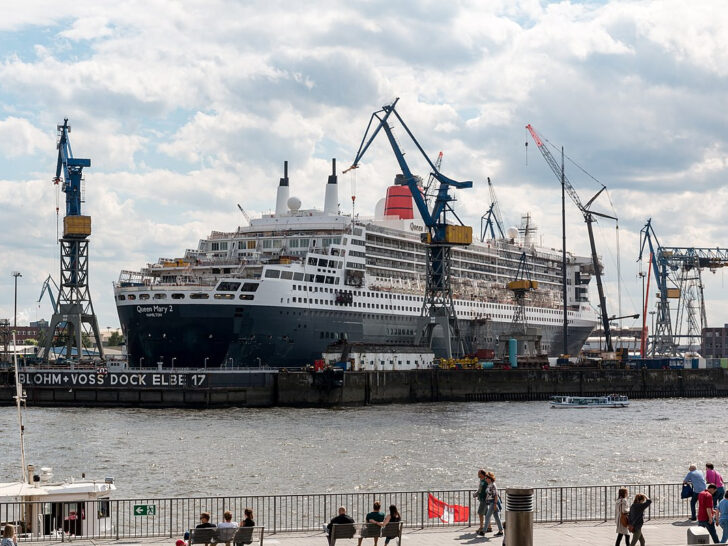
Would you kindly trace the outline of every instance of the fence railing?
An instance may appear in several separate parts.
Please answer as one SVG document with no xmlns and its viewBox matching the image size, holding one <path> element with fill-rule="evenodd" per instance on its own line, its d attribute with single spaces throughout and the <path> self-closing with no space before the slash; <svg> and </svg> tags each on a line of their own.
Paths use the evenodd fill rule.
<svg viewBox="0 0 728 546">
<path fill-rule="evenodd" d="M 268 534 L 320 530 L 337 512 L 338 506 L 344 506 L 355 521 L 362 521 L 377 499 L 385 512 L 391 503 L 397 506 L 407 527 L 443 527 L 451 525 L 472 525 L 477 523 L 477 500 L 473 498 L 473 490 L 442 490 L 438 491 L 332 493 L 319 494 L 177 498 L 110 499 L 68 503 L 42 502 L 0 503 L 0 522 L 17 524 L 20 541 L 65 541 L 78 538 L 121 539 L 152 537 L 180 537 L 184 532 L 198 523 L 200 512 L 210 512 L 213 522 L 221 521 L 224 511 L 231 510 L 235 521 L 242 520 L 245 507 L 253 509 L 256 524 L 264 526 Z M 534 522 L 608 521 L 614 519 L 617 494 L 619 486 L 579 486 L 534 488 Z M 688 516 L 689 505 L 680 499 L 681 484 L 628 485 L 631 500 L 638 491 L 645 494 L 654 501 L 645 514 L 646 519 Z M 469 507 L 469 521 L 449 523 L 428 516 L 428 494 L 448 504 Z"/>
</svg>

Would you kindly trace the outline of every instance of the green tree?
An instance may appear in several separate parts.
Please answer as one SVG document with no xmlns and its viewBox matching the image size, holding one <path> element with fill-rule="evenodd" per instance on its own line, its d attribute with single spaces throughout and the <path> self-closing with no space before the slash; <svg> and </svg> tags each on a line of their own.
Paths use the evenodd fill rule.
<svg viewBox="0 0 728 546">
<path fill-rule="evenodd" d="M 112 332 L 109 338 L 108 343 L 109 346 L 117 346 L 121 345 L 124 341 L 124 339 L 122 335 L 117 331 L 113 331 L 115 332 Z"/>
</svg>

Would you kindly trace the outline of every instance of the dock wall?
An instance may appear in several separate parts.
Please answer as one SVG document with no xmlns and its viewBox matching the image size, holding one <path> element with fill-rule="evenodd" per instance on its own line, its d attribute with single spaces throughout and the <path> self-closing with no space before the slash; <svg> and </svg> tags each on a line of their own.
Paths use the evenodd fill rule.
<svg viewBox="0 0 728 546">
<path fill-rule="evenodd" d="M 208 374 L 198 372 L 127 372 L 102 376 L 91 372 L 43 371 L 21 373 L 28 402 L 32 406 L 153 407 L 325 407 L 404 403 L 460 401 L 511 401 L 546 400 L 553 395 L 583 395 L 624 394 L 632 398 L 701 397 L 728 397 L 728 369 L 717 369 L 606 370 L 573 368 L 540 370 L 427 370 L 351 372 L 340 375 L 299 371 L 219 372 Z M 0 405 L 12 404 L 15 391 L 12 372 L 1 372 L 0 377 Z"/>
</svg>

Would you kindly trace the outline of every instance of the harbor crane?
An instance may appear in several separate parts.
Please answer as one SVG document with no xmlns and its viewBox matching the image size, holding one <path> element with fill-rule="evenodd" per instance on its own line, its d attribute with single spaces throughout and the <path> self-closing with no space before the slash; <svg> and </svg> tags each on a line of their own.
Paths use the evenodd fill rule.
<svg viewBox="0 0 728 546">
<path fill-rule="evenodd" d="M 434 328 L 442 323 L 446 339 L 445 351 L 448 358 L 453 357 L 453 340 L 460 355 L 465 354 L 465 341 L 461 335 L 453 299 L 451 280 L 451 254 L 453 246 L 465 246 L 472 243 L 472 227 L 463 225 L 450 204 L 454 200 L 449 191 L 451 187 L 461 189 L 472 187 L 472 181 L 456 181 L 443 175 L 428 156 L 396 110 L 397 99 L 373 113 L 353 163 L 345 172 L 359 167 L 359 162 L 381 130 L 385 133 L 402 172 L 402 184 L 408 187 L 427 229 L 421 239 L 426 244 L 426 289 L 420 316 L 426 321 L 421 331 L 419 341 L 431 345 Z M 431 175 L 439 184 L 431 210 L 418 185 L 419 178 L 412 173 L 390 125 L 390 115 L 397 120 L 431 168 Z M 449 218 L 454 218 L 459 224 L 448 223 Z"/>
<path fill-rule="evenodd" d="M 40 303 L 45 293 L 47 293 L 51 303 L 52 309 L 54 314 L 58 312 L 58 305 L 53 291 L 54 289 L 57 294 L 60 290 L 57 284 L 50 274 L 48 276 L 42 286 L 41 292 L 37 301 Z M 51 287 L 51 283 L 53 286 L 53 290 Z"/>
<path fill-rule="evenodd" d="M 512 323 L 514 332 L 519 332 L 526 335 L 527 323 L 527 318 L 525 308 L 525 304 L 526 294 L 534 290 L 538 290 L 538 281 L 531 280 L 531 271 L 527 263 L 527 257 L 526 252 L 523 252 L 520 257 L 517 271 L 514 280 L 508 282 L 506 288 L 514 294 L 516 305 Z"/>
<path fill-rule="evenodd" d="M 617 220 L 617 218 L 603 213 L 594 211 L 590 208 L 593 203 L 606 188 L 604 185 L 586 204 L 582 204 L 581 200 L 573 186 L 565 175 L 563 167 L 559 165 L 544 143 L 542 139 L 529 123 L 526 127 L 531 135 L 541 153 L 551 169 L 562 184 L 565 190 L 584 217 L 587 226 L 591 252 L 592 263 L 596 279 L 602 325 L 604 332 L 607 351 L 614 352 L 611 334 L 611 330 L 602 280 L 601 271 L 601 265 L 597 254 L 592 225 L 596 217 Z M 564 309 L 567 305 L 566 296 L 564 293 Z M 565 323 L 564 328 L 568 328 Z"/>
<path fill-rule="evenodd" d="M 489 232 L 490 234 L 490 239 L 496 239 L 496 233 L 495 231 L 497 228 L 500 238 L 505 238 L 504 225 L 494 188 L 490 178 L 488 176 L 487 181 L 489 189 L 491 203 L 487 212 L 481 218 L 481 242 L 484 242 Z"/>
<path fill-rule="evenodd" d="M 104 358 L 97 318 L 94 311 L 88 284 L 88 259 L 89 237 L 91 233 L 91 216 L 82 215 L 83 191 L 83 169 L 90 166 L 90 159 L 77 158 L 73 156 L 69 138 L 71 128 L 66 117 L 63 124 L 57 126 L 58 136 L 57 148 L 58 152 L 56 171 L 53 181 L 66 195 L 66 211 L 63 224 L 63 236 L 60 240 L 60 284 L 54 310 L 42 354 L 46 361 L 50 358 L 54 337 L 64 338 L 66 343 L 66 358 L 72 358 L 72 348 L 76 348 L 78 360 L 82 359 L 83 349 L 83 324 L 87 325 L 94 337 L 100 358 Z"/>
<path fill-rule="evenodd" d="M 702 278 L 702 270 L 706 268 L 712 271 L 728 266 L 728 248 L 666 247 L 660 244 L 650 218 L 640 232 L 640 250 L 638 261 L 642 261 L 646 248 L 649 248 L 651 266 L 657 287 L 657 305 L 654 332 L 649 352 L 652 355 L 676 355 L 682 338 L 687 338 L 690 343 L 701 335 L 702 331 L 707 325 Z M 670 305 L 670 300 L 677 300 L 674 322 Z M 687 333 L 682 335 L 681 330 L 683 321 L 688 323 Z M 697 318 L 693 303 L 697 301 L 698 307 Z"/>
</svg>

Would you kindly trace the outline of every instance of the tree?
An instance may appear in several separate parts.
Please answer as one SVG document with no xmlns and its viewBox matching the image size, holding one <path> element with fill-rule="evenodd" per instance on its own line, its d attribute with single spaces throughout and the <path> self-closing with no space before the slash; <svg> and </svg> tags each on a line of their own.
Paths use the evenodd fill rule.
<svg viewBox="0 0 728 546">
<path fill-rule="evenodd" d="M 109 346 L 118 346 L 124 343 L 124 339 L 120 332 L 116 331 L 115 331 L 113 332 L 112 332 L 109 338 L 108 343 Z"/>
</svg>

